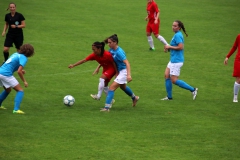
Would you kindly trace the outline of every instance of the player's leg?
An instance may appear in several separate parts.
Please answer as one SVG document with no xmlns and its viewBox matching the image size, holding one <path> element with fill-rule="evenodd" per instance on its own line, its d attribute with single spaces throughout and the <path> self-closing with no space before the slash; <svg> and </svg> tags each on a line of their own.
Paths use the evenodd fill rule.
<svg viewBox="0 0 240 160">
<path fill-rule="evenodd" d="M 3 105 L 2 107 L 2 103 L 7 97 L 11 91 L 11 88 L 6 88 L 3 86 L 4 89 L 0 95 L 0 109 L 6 109 Z M 0 80 L 1 85 L 2 87 L 2 83 Z"/>
<path fill-rule="evenodd" d="M 131 96 L 131 98 L 133 102 L 132 106 L 134 106 L 132 107 L 136 106 L 137 101 L 139 100 L 139 96 L 136 96 L 133 92 L 130 87 L 129 87 L 125 84 L 121 84 L 120 87 L 130 98 Z"/>
<path fill-rule="evenodd" d="M 180 74 L 180 68 L 182 67 L 183 63 L 172 63 L 172 70 L 170 71 L 171 77 L 171 79 L 172 83 L 180 87 L 190 91 L 191 93 L 192 91 L 193 99 L 194 101 L 197 95 L 198 88 L 195 88 L 189 85 L 189 84 L 182 80 L 179 80 L 178 78 Z"/>
<path fill-rule="evenodd" d="M 12 88 L 17 92 L 14 100 L 14 108 L 13 113 L 22 114 L 24 114 L 24 112 L 20 110 L 20 105 L 22 101 L 24 94 L 22 87 L 21 88 L 20 84 L 18 84 L 14 87 Z"/>
<path fill-rule="evenodd" d="M 17 51 L 19 51 L 21 46 L 23 45 L 23 41 L 24 39 L 23 35 L 18 35 L 20 36 L 16 36 L 13 41 L 14 44 Z"/>
<path fill-rule="evenodd" d="M 153 39 L 151 35 L 152 31 L 150 23 L 148 23 L 146 27 L 146 33 L 148 42 L 150 46 L 149 50 L 151 50 L 151 51 L 155 50 Z"/>
<path fill-rule="evenodd" d="M 109 111 L 109 110 L 111 106 L 112 101 L 114 96 L 114 92 L 119 86 L 119 84 L 115 81 L 110 85 L 108 92 L 105 103 L 105 107 L 100 110 L 101 111 Z M 114 79 L 116 80 L 118 78 Z"/>
<path fill-rule="evenodd" d="M 172 83 L 170 77 L 170 67 L 171 63 L 169 62 L 165 70 L 164 77 L 165 75 L 165 86 L 167 94 L 167 97 L 160 99 L 163 100 L 172 100 Z"/>
<path fill-rule="evenodd" d="M 102 94 L 105 84 L 106 77 L 103 73 L 99 79 L 98 89 L 98 93 L 94 95 L 94 94 L 89 95 L 92 97 L 92 98 L 96 100 L 100 100 Z"/>
<path fill-rule="evenodd" d="M 240 77 L 236 77 L 236 82 L 235 80 L 233 91 L 234 89 L 234 95 L 233 102 L 238 102 L 238 95 L 240 87 Z"/>
<path fill-rule="evenodd" d="M 165 45 L 169 45 L 168 44 L 164 37 L 159 34 L 159 30 L 160 22 L 157 24 L 152 25 L 152 31 L 155 37 L 161 42 Z"/>
<path fill-rule="evenodd" d="M 12 36 L 7 34 L 6 37 L 4 44 L 3 52 L 4 58 L 4 62 L 8 60 L 7 59 L 9 58 L 9 50 L 11 46 L 12 48 L 13 41 L 13 37 Z"/>
</svg>

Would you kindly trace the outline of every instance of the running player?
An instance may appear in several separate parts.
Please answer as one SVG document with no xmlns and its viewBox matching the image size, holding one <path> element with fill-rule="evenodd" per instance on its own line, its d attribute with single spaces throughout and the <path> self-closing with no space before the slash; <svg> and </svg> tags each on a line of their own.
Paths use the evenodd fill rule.
<svg viewBox="0 0 240 160">
<path fill-rule="evenodd" d="M 110 111 L 112 99 L 113 99 L 115 90 L 120 87 L 127 95 L 131 97 L 133 103 L 132 105 L 133 107 L 136 106 L 138 99 L 139 101 L 139 96 L 135 96 L 135 95 L 132 91 L 127 85 L 128 82 L 132 81 L 131 73 L 130 64 L 126 57 L 125 53 L 122 48 L 118 46 L 118 38 L 116 34 L 114 34 L 106 39 L 105 42 L 106 43 L 108 44 L 110 48 L 109 52 L 111 53 L 116 64 L 117 68 L 119 74 L 118 75 L 112 83 L 109 88 L 109 89 L 105 104 L 105 107 L 100 110 L 101 111 Z"/>
<path fill-rule="evenodd" d="M 160 11 L 157 4 L 154 0 L 146 0 L 148 1 L 147 6 L 147 14 L 148 14 L 145 20 L 148 21 L 146 28 L 146 33 L 148 41 L 148 42 L 150 46 L 149 50 L 155 50 L 153 39 L 151 35 L 153 33 L 155 37 L 165 45 L 168 45 L 167 41 L 160 35 L 159 34 L 160 20 L 159 15 L 160 17 Z"/>
<path fill-rule="evenodd" d="M 228 60 L 230 57 L 236 50 L 238 47 L 238 51 L 235 57 L 233 73 L 232 76 L 236 78 L 234 85 L 233 92 L 234 90 L 233 94 L 234 92 L 233 102 L 238 102 L 238 95 L 240 87 L 240 34 L 238 34 L 234 43 L 231 49 L 227 55 L 224 61 L 224 64 L 227 65 L 228 61 Z"/>
<path fill-rule="evenodd" d="M 29 57 L 33 56 L 34 52 L 34 49 L 32 45 L 28 44 L 23 44 L 20 48 L 19 52 L 12 54 L 9 58 L 0 68 L 0 86 L 3 86 L 4 90 L 0 95 L 0 103 L 1 109 L 6 109 L 5 107 L 1 106 L 3 101 L 4 101 L 11 91 L 12 87 L 17 93 L 14 100 L 14 108 L 13 113 L 20 114 L 24 114 L 24 112 L 20 110 L 20 105 L 22 101 L 24 94 L 23 90 L 21 86 L 17 80 L 13 75 L 13 74 L 16 70 L 20 78 L 24 83 L 24 87 L 28 87 L 28 84 L 25 78 L 24 79 L 25 70 L 23 70 L 27 62 Z"/>
<path fill-rule="evenodd" d="M 174 35 L 170 43 L 170 45 L 165 45 L 164 49 L 166 53 L 166 51 L 170 50 L 170 61 L 167 66 L 165 72 L 165 85 L 167 93 L 167 97 L 166 97 L 161 100 L 172 100 L 172 83 L 191 92 L 193 96 L 193 99 L 194 101 L 197 95 L 198 88 L 195 88 L 191 86 L 184 81 L 177 78 L 180 76 L 180 70 L 183 65 L 184 59 L 184 40 L 182 32 L 180 30 L 182 29 L 186 36 L 188 36 L 188 35 L 185 30 L 184 24 L 181 21 L 177 20 L 173 22 L 172 29 L 175 34 Z"/>
<path fill-rule="evenodd" d="M 117 69 L 112 56 L 109 52 L 104 50 L 105 44 L 104 42 L 94 42 L 92 45 L 92 47 L 93 53 L 92 53 L 86 57 L 86 58 L 79 61 L 74 64 L 70 64 L 68 67 L 68 68 L 72 68 L 78 65 L 80 65 L 88 61 L 96 60 L 99 64 L 98 68 L 95 70 L 93 74 L 99 73 L 98 72 L 100 67 L 103 67 L 103 69 L 101 77 L 99 79 L 98 92 L 96 95 L 92 94 L 90 95 L 93 99 L 98 100 L 100 100 L 103 90 L 106 95 L 108 92 L 108 84 L 112 78 L 116 73 Z M 114 99 L 113 102 L 114 104 Z"/>
</svg>

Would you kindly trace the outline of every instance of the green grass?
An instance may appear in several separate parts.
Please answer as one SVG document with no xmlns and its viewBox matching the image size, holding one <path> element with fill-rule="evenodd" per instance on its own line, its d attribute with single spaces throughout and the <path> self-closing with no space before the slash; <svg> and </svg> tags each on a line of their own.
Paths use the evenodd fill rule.
<svg viewBox="0 0 240 160">
<path fill-rule="evenodd" d="M 24 29 L 25 43 L 30 43 L 34 45 L 36 54 L 29 61 L 26 67 L 26 78 L 30 86 L 24 90 L 25 95 L 20 108 L 27 113 L 23 115 L 16 115 L 12 114 L 15 91 L 10 94 L 3 104 L 8 110 L 0 110 L 0 160 L 7 160 L 59 159 L 68 160 L 78 159 L 95 160 L 133 160 L 137 159 L 156 160 L 233 160 L 240 159 L 240 137 L 240 127 L 239 123 L 240 117 L 239 103 L 232 103 L 234 78 L 231 78 L 235 54 L 229 61 L 229 66 L 223 66 L 223 60 L 230 49 L 239 31 L 239 25 L 240 5 L 238 0 L 201 0 L 189 1 L 185 0 L 165 1 L 156 0 L 161 10 L 161 33 L 169 43 L 173 35 L 171 27 L 173 21 L 180 18 L 184 23 L 189 37 L 185 38 L 185 62 L 179 78 L 200 89 L 196 101 L 192 100 L 191 93 L 173 85 L 173 101 L 160 101 L 166 95 L 164 83 L 164 71 L 169 60 L 169 55 L 163 52 L 163 45 L 154 38 L 156 51 L 150 53 L 145 32 L 146 1 L 135 2 L 126 0 L 112 1 L 94 1 L 84 0 L 78 1 L 68 0 L 37 1 L 17 0 L 17 10 L 26 17 L 26 28 Z M 114 33 L 118 34 L 120 41 L 119 45 L 126 51 L 128 60 L 130 61 L 133 81 L 129 85 L 136 95 L 141 96 L 136 108 L 131 108 L 131 100 L 119 88 L 114 96 L 116 101 L 110 113 L 102 113 L 98 110 L 104 106 L 105 96 L 99 101 L 93 101 L 89 95 L 97 92 L 97 88 L 99 76 L 91 76 L 97 64 L 96 62 L 89 62 L 70 70 L 68 65 L 86 57 L 91 51 L 91 44 L 95 41 L 100 41 Z M 62 104 L 62 98 L 68 94 L 74 95 L 76 101 L 73 107 L 67 107 Z M 9 1 L 1 0 L 0 20 L 0 27 L 4 25 L 4 16 L 7 12 L 3 10 L 8 5 Z M 0 44 L 3 44 L 5 38 L 0 38 Z M 15 48 L 11 48 L 11 53 L 15 52 Z M 4 56 L 0 56 L 1 62 Z"/>
</svg>

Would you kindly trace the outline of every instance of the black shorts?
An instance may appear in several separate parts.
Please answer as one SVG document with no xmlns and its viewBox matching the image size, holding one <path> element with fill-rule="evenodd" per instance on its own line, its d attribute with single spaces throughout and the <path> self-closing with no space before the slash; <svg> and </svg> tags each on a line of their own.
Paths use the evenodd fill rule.
<svg viewBox="0 0 240 160">
<path fill-rule="evenodd" d="M 23 34 L 15 35 L 7 34 L 6 37 L 4 44 L 4 47 L 13 47 L 13 42 L 15 46 L 15 48 L 20 49 L 21 45 L 22 47 L 23 41 L 24 39 Z"/>
</svg>

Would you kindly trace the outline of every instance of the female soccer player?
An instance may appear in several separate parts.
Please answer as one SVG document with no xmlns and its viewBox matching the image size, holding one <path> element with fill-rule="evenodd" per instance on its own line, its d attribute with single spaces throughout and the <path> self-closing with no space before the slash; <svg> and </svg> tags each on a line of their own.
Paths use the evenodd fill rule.
<svg viewBox="0 0 240 160">
<path fill-rule="evenodd" d="M 24 112 L 20 110 L 20 105 L 24 95 L 24 93 L 22 88 L 17 80 L 13 75 L 14 72 L 17 71 L 19 76 L 24 83 L 24 86 L 28 88 L 28 84 L 25 78 L 24 79 L 25 70 L 23 70 L 27 62 L 29 57 L 33 56 L 34 53 L 34 49 L 32 45 L 28 44 L 23 44 L 20 48 L 19 52 L 12 54 L 9 58 L 0 68 L 0 86 L 3 86 L 4 90 L 0 95 L 0 105 L 2 109 L 6 109 L 5 107 L 1 106 L 3 101 L 4 101 L 11 91 L 12 87 L 17 93 L 14 100 L 14 108 L 13 113 L 20 114 L 24 114 Z"/>
<path fill-rule="evenodd" d="M 135 95 L 130 88 L 126 85 L 128 81 L 129 82 L 132 81 L 131 73 L 130 68 L 130 64 L 126 57 L 125 53 L 122 48 L 118 46 L 118 38 L 116 34 L 114 34 L 106 39 L 105 42 L 106 44 L 107 42 L 110 48 L 109 52 L 111 53 L 116 64 L 117 68 L 119 74 L 118 75 L 112 83 L 109 88 L 108 94 L 106 100 L 105 107 L 100 110 L 101 111 L 111 111 L 109 110 L 111 107 L 111 103 L 114 96 L 114 91 L 119 87 L 128 95 L 130 96 L 133 102 L 132 106 L 134 107 L 139 99 L 139 96 L 135 96 Z"/>
<path fill-rule="evenodd" d="M 4 28 L 2 34 L 3 38 L 6 33 L 7 29 L 8 31 L 4 44 L 3 52 L 5 61 L 7 61 L 7 60 L 9 56 L 9 48 L 12 47 L 13 42 L 17 50 L 18 51 L 23 43 L 24 38 L 23 36 L 23 32 L 22 28 L 25 28 L 25 20 L 24 16 L 20 13 L 16 12 L 16 4 L 14 3 L 10 3 L 8 9 L 7 7 L 7 11 L 9 8 L 10 12 L 11 13 L 6 14 L 5 17 L 5 23 Z"/>
<path fill-rule="evenodd" d="M 177 20 L 173 22 L 172 29 L 175 34 L 174 35 L 170 43 L 170 45 L 166 45 L 164 48 L 165 52 L 166 51 L 170 50 L 170 61 L 167 66 L 165 72 L 165 84 L 167 93 L 167 97 L 166 97 L 161 100 L 172 100 L 172 83 L 178 86 L 187 90 L 191 91 L 193 96 L 193 99 L 194 101 L 197 95 L 198 88 L 195 88 L 191 86 L 182 80 L 179 80 L 178 78 L 180 74 L 180 70 L 183 65 L 184 59 L 184 40 L 181 30 L 180 32 L 181 28 L 187 37 L 188 35 L 185 30 L 184 24 L 181 21 Z"/>
<path fill-rule="evenodd" d="M 94 95 L 92 94 L 90 95 L 93 99 L 98 100 L 100 100 L 103 90 L 107 95 L 108 89 L 108 84 L 111 79 L 116 73 L 117 69 L 112 56 L 109 52 L 104 50 L 105 44 L 104 42 L 94 42 L 92 45 L 92 47 L 93 53 L 92 53 L 86 57 L 86 58 L 79 61 L 74 64 L 70 64 L 68 67 L 68 68 L 72 68 L 78 65 L 80 65 L 88 61 L 92 60 L 96 60 L 99 64 L 98 68 L 95 70 L 93 74 L 98 73 L 99 69 L 102 65 L 103 68 L 103 71 L 101 76 L 99 80 L 98 90 L 98 94 Z M 114 99 L 113 102 L 114 104 Z"/>
<path fill-rule="evenodd" d="M 155 50 L 153 39 L 151 35 L 151 33 L 153 33 L 155 37 L 165 45 L 167 45 L 168 44 L 164 38 L 160 35 L 159 34 L 160 18 L 159 20 L 160 11 L 158 7 L 158 6 L 154 0 L 146 0 L 148 1 L 147 6 L 147 12 L 148 14 L 145 20 L 148 21 L 146 28 L 146 33 L 149 45 L 150 45 L 150 49 L 148 50 Z"/>
<path fill-rule="evenodd" d="M 233 90 L 234 92 L 233 102 L 238 102 L 238 95 L 240 87 L 240 34 L 238 34 L 234 43 L 231 49 L 227 55 L 224 61 L 224 64 L 227 65 L 228 61 L 228 60 L 230 57 L 236 50 L 238 47 L 238 51 L 235 57 L 233 73 L 232 76 L 235 77 L 236 77 L 236 81 L 235 81 Z"/>
</svg>

